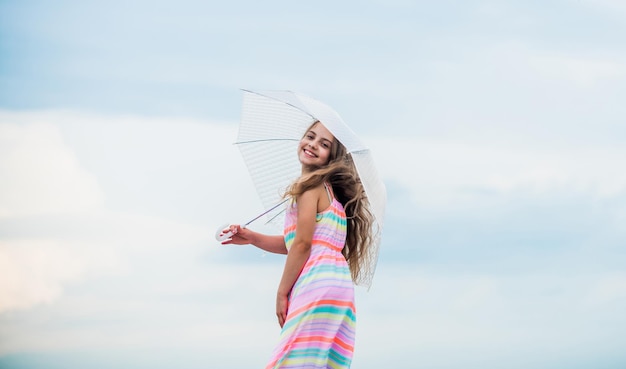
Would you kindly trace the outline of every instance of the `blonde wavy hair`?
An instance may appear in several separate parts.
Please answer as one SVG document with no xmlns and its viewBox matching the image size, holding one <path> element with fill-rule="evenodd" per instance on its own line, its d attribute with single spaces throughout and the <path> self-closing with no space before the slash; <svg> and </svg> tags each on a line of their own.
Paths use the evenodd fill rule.
<svg viewBox="0 0 626 369">
<path fill-rule="evenodd" d="M 326 166 L 315 168 L 302 176 L 288 187 L 284 197 L 296 198 L 301 194 L 326 182 L 331 185 L 336 199 L 343 205 L 347 219 L 347 232 L 346 243 L 342 252 L 348 263 L 353 281 L 359 285 L 368 278 L 361 272 L 369 269 L 371 263 L 375 262 L 372 258 L 369 248 L 373 240 L 372 227 L 374 219 L 369 209 L 369 202 L 351 156 L 337 138 L 334 138 L 331 147 L 329 161 Z M 305 134 L 320 121 L 316 121 L 306 130 Z"/>
</svg>

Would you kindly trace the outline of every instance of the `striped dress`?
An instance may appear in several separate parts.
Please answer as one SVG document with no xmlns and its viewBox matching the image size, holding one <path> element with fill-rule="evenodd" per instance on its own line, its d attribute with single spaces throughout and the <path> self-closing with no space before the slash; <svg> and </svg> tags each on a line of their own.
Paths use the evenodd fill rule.
<svg viewBox="0 0 626 369">
<path fill-rule="evenodd" d="M 287 368 L 349 368 L 352 360 L 355 335 L 355 317 L 354 288 L 348 265 L 341 251 L 345 243 L 347 222 L 344 209 L 340 202 L 333 198 L 329 192 L 330 207 L 317 215 L 310 256 L 294 285 L 290 294 L 287 317 L 281 333 L 279 342 L 266 369 Z M 287 249 L 291 247 L 295 236 L 297 209 L 295 203 L 287 208 L 284 233 Z"/>
</svg>

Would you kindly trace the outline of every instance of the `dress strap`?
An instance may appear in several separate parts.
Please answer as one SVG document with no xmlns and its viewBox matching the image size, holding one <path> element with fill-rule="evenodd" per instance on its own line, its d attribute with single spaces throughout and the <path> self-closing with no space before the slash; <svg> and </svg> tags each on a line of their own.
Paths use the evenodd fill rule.
<svg viewBox="0 0 626 369">
<path fill-rule="evenodd" d="M 329 202 L 332 204 L 333 202 L 333 198 L 330 191 L 328 187 L 330 185 L 326 182 L 324 182 L 324 186 L 326 190 L 327 195 L 328 195 Z"/>
</svg>

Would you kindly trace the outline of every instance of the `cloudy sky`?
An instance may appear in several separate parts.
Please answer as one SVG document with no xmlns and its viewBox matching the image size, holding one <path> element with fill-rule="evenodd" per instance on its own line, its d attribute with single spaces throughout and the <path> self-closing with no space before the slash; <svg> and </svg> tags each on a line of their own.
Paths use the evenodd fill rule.
<svg viewBox="0 0 626 369">
<path fill-rule="evenodd" d="M 0 365 L 3 369 L 74 368 L 262 368 L 279 336 L 274 314 L 274 298 L 284 259 L 249 247 L 219 247 L 212 235 L 224 222 L 242 222 L 262 209 L 234 142 L 241 109 L 241 89 L 289 89 L 304 93 L 332 105 L 371 148 L 388 190 L 387 218 L 376 277 L 370 291 L 357 290 L 358 332 L 353 368 L 613 369 L 626 367 L 626 103 L 626 3 L 618 0 L 474 1 L 213 1 L 0 1 Z"/>
</svg>

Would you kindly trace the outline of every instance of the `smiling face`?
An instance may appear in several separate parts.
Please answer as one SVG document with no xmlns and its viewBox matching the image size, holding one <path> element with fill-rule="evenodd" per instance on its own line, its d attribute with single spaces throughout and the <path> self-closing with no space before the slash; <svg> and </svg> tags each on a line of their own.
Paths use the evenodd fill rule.
<svg viewBox="0 0 626 369">
<path fill-rule="evenodd" d="M 328 163 L 331 155 L 331 151 L 334 144 L 334 137 L 322 123 L 318 122 L 309 128 L 309 129 L 302 138 L 298 147 L 298 157 L 303 167 L 303 171 L 321 167 Z"/>
</svg>

